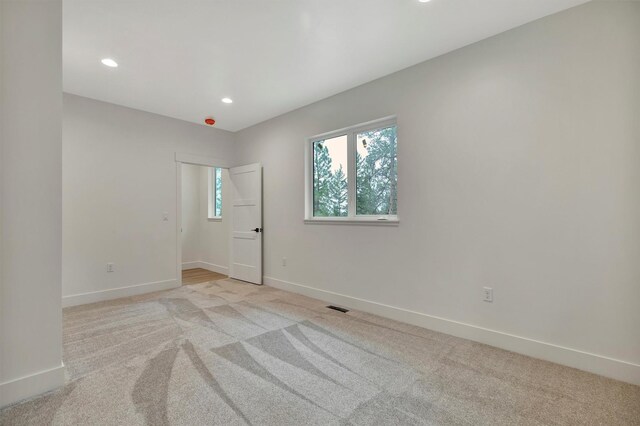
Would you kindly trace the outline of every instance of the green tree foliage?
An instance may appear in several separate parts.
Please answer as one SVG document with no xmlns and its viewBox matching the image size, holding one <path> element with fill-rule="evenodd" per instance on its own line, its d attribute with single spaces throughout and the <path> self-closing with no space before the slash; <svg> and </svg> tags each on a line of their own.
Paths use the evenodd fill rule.
<svg viewBox="0 0 640 426">
<path fill-rule="evenodd" d="M 331 168 L 332 161 L 326 146 L 321 141 L 314 143 L 313 149 L 314 155 L 314 177 L 313 181 L 314 189 L 314 216 L 331 216 L 333 211 L 332 205 L 330 201 L 330 186 L 333 176 Z"/>
<path fill-rule="evenodd" d="M 397 158 L 396 154 L 397 146 L 396 127 L 389 127 L 359 134 L 356 143 L 366 149 L 366 155 L 356 154 L 356 166 L 356 198 L 357 214 L 364 215 L 397 215 Z"/>
<path fill-rule="evenodd" d="M 222 216 L 222 169 L 218 168 L 215 168 L 215 216 Z"/>
<path fill-rule="evenodd" d="M 329 202 L 332 209 L 332 216 L 347 216 L 348 212 L 348 196 L 347 192 L 348 190 L 346 177 L 343 171 L 342 165 L 340 165 L 339 169 L 333 174 L 329 184 Z"/>
<path fill-rule="evenodd" d="M 357 135 L 357 144 L 359 149 L 356 153 L 356 214 L 361 215 L 397 215 L 397 164 L 396 151 L 397 145 L 396 126 L 361 133 Z M 314 216 L 348 216 L 348 190 L 347 179 L 341 164 L 337 171 L 333 172 L 331 157 L 327 148 L 321 140 L 313 144 L 314 167 L 313 172 L 313 206 Z"/>
</svg>

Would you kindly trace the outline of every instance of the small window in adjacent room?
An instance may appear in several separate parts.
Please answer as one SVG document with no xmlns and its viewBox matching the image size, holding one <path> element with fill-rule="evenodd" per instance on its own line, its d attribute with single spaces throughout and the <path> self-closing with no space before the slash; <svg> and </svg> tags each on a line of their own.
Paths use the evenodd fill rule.
<svg viewBox="0 0 640 426">
<path fill-rule="evenodd" d="M 397 127 L 395 118 L 386 118 L 307 139 L 307 151 L 306 223 L 347 222 L 390 224 L 398 222 L 397 201 Z"/>
<path fill-rule="evenodd" d="M 208 177 L 209 189 L 208 193 L 209 205 L 208 213 L 209 219 L 221 219 L 222 215 L 222 168 L 213 167 L 209 169 Z"/>
</svg>

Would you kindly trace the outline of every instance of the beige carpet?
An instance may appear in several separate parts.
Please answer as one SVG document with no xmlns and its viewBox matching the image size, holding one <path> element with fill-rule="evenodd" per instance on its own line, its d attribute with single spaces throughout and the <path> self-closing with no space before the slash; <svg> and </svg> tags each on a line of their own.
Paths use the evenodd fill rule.
<svg viewBox="0 0 640 426">
<path fill-rule="evenodd" d="M 634 386 L 472 342 L 358 312 L 341 313 L 327 309 L 325 303 L 283 291 L 224 280 L 136 297 L 64 309 L 64 358 L 69 379 L 65 387 L 53 393 L 4 409 L 0 414 L 0 425 L 76 424 L 81 425 L 210 425 L 303 425 L 314 424 L 397 425 L 403 424 L 470 425 L 495 425 L 590 424 L 623 425 L 640 424 L 640 387 Z"/>
</svg>

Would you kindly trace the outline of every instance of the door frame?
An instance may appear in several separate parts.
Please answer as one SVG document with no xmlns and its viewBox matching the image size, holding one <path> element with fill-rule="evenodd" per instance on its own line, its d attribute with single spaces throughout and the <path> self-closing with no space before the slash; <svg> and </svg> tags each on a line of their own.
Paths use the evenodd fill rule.
<svg viewBox="0 0 640 426">
<path fill-rule="evenodd" d="M 182 243 L 181 239 L 182 217 L 182 165 L 185 164 L 209 167 L 215 167 L 228 169 L 234 166 L 227 160 L 219 158 L 183 153 L 175 152 L 176 172 L 176 277 L 177 287 L 182 287 Z"/>
</svg>

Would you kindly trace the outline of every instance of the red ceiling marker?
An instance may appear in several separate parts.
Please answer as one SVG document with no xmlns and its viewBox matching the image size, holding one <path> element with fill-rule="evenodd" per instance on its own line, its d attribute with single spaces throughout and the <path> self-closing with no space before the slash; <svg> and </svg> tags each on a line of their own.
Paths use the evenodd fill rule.
<svg viewBox="0 0 640 426">
<path fill-rule="evenodd" d="M 204 120 L 205 124 L 210 125 L 208 126 L 212 126 L 214 125 L 216 121 L 213 118 L 209 117 Z"/>
</svg>

